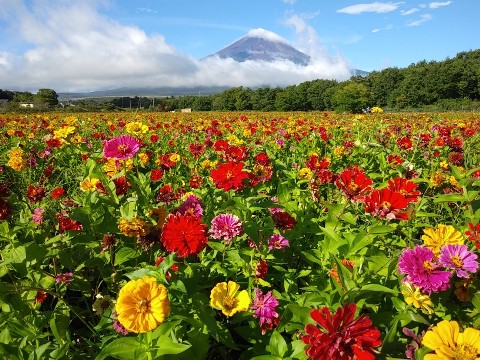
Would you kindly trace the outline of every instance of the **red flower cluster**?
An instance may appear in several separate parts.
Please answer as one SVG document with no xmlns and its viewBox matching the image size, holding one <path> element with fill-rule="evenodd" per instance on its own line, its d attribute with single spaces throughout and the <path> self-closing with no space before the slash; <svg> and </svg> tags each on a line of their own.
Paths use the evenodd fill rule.
<svg viewBox="0 0 480 360">
<path fill-rule="evenodd" d="M 361 200 L 363 196 L 371 191 L 371 186 L 373 182 L 365 173 L 363 169 L 359 169 L 357 164 L 357 166 L 348 168 L 343 171 L 335 181 L 335 185 L 341 190 L 342 190 L 348 199 L 355 200 Z"/>
<path fill-rule="evenodd" d="M 65 190 L 63 188 L 59 187 L 58 187 L 53 190 L 52 190 L 51 194 L 52 198 L 57 200 L 61 198 L 65 193 Z"/>
<path fill-rule="evenodd" d="M 231 161 L 227 163 L 220 164 L 217 169 L 212 170 L 210 175 L 215 183 L 216 187 L 225 191 L 234 190 L 234 191 L 241 190 L 244 186 L 244 180 L 248 179 L 249 176 L 247 172 L 243 171 L 243 163 L 241 162 L 238 163 Z"/>
<path fill-rule="evenodd" d="M 27 189 L 27 197 L 32 203 L 40 201 L 45 195 L 45 188 L 41 186 L 37 186 L 29 185 Z"/>
<path fill-rule="evenodd" d="M 468 238 L 468 240 L 472 241 L 477 249 L 480 249 L 480 222 L 475 225 L 471 222 L 467 225 L 469 226 L 469 230 L 465 232 L 465 234 Z"/>
<path fill-rule="evenodd" d="M 193 215 L 183 215 L 179 213 L 168 215 L 164 225 L 163 225 L 160 239 L 167 251 L 176 252 L 177 256 L 183 258 L 193 255 L 197 255 L 205 246 L 208 240 L 207 231 L 207 226 L 201 223 L 201 219 Z"/>
<path fill-rule="evenodd" d="M 306 352 L 310 359 L 319 360 L 375 360 L 374 349 L 382 344 L 380 337 L 380 331 L 372 325 L 372 321 L 365 315 L 362 315 L 355 320 L 356 304 L 351 304 L 345 303 L 343 306 L 338 308 L 335 314 L 332 315 L 328 308 L 324 306 L 321 310 L 315 309 L 310 312 L 310 316 L 321 328 L 311 324 L 306 325 L 305 330 L 306 334 L 302 338 L 303 343 L 308 344 Z"/>
<path fill-rule="evenodd" d="M 79 231 L 83 230 L 83 227 L 81 223 L 76 220 L 70 218 L 66 216 L 67 215 L 63 212 L 61 213 L 57 213 L 56 216 L 59 223 L 59 231 L 62 233 L 66 231 Z"/>
</svg>

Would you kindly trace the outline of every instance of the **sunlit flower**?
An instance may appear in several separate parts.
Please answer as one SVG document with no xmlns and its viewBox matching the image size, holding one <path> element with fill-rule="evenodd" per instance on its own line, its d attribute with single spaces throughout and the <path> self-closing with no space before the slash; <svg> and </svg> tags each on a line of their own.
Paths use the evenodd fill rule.
<svg viewBox="0 0 480 360">
<path fill-rule="evenodd" d="M 47 297 L 48 295 L 42 290 L 38 290 L 35 296 L 34 303 L 43 303 L 43 302 Z"/>
<path fill-rule="evenodd" d="M 479 265 L 477 261 L 477 255 L 470 251 L 468 249 L 466 245 L 454 245 L 448 244 L 441 248 L 441 253 L 439 257 L 439 260 L 442 265 L 447 268 L 454 269 L 458 277 L 467 278 L 471 275 L 467 272 L 475 273 L 478 269 Z"/>
<path fill-rule="evenodd" d="M 424 242 L 425 246 L 431 250 L 437 256 L 438 256 L 442 247 L 448 244 L 456 245 L 455 244 L 460 245 L 464 243 L 464 239 L 461 233 L 454 228 L 454 227 L 450 225 L 438 224 L 437 229 L 429 228 L 423 230 L 424 234 L 421 238 Z"/>
<path fill-rule="evenodd" d="M 445 182 L 446 181 L 446 177 L 443 173 L 439 172 L 437 172 L 430 177 L 430 182 L 433 187 L 438 187 L 442 186 Z"/>
<path fill-rule="evenodd" d="M 120 160 L 113 158 L 109 158 L 104 164 L 103 169 L 106 174 L 110 177 L 112 177 L 122 170 L 123 169 L 126 171 L 130 171 L 133 167 L 133 161 L 132 159 L 128 159 L 123 161 L 118 161 Z"/>
<path fill-rule="evenodd" d="M 417 184 L 404 178 L 397 177 L 391 180 L 388 180 L 388 188 L 393 191 L 397 192 L 404 196 L 408 203 L 413 202 L 417 202 L 418 198 L 421 194 L 421 192 L 417 190 Z"/>
<path fill-rule="evenodd" d="M 137 280 L 130 280 L 127 284 L 123 286 L 119 293 L 115 308 L 119 322 L 129 331 L 136 333 L 144 333 L 154 329 L 163 322 L 170 312 L 170 304 L 168 298 L 167 290 L 165 286 L 157 283 L 156 278 L 145 276 Z"/>
<path fill-rule="evenodd" d="M 244 186 L 244 180 L 248 179 L 248 173 L 243 170 L 243 163 L 240 162 L 238 163 L 231 161 L 229 162 L 218 165 L 217 169 L 212 170 L 210 175 L 214 182 L 216 187 L 225 191 L 233 190 L 236 191 L 242 189 Z"/>
<path fill-rule="evenodd" d="M 131 122 L 125 125 L 125 131 L 129 134 L 136 136 L 141 137 L 148 132 L 148 126 L 143 124 L 140 122 Z"/>
<path fill-rule="evenodd" d="M 27 189 L 27 193 L 26 195 L 30 202 L 34 203 L 39 201 L 42 200 L 45 195 L 45 188 L 42 186 L 35 186 L 30 184 Z"/>
<path fill-rule="evenodd" d="M 234 237 L 243 235 L 243 224 L 240 219 L 236 215 L 230 214 L 219 214 L 212 219 L 211 226 L 209 232 L 210 236 L 215 239 L 223 239 L 228 245 Z"/>
<path fill-rule="evenodd" d="M 299 178 L 302 180 L 307 180 L 311 179 L 313 175 L 313 171 L 310 169 L 306 167 L 299 170 Z"/>
<path fill-rule="evenodd" d="M 475 224 L 475 225 L 471 222 L 469 222 L 468 227 L 469 225 L 469 230 L 465 232 L 465 234 L 468 238 L 469 241 L 472 241 L 477 249 L 480 249 L 480 222 Z"/>
<path fill-rule="evenodd" d="M 183 203 L 178 207 L 177 212 L 178 212 L 183 215 L 193 215 L 199 218 L 201 218 L 203 214 L 203 204 L 201 200 L 196 195 L 190 194 L 185 199 Z"/>
<path fill-rule="evenodd" d="M 66 273 L 62 273 L 58 274 L 55 278 L 55 281 L 58 283 L 64 283 L 68 285 L 69 283 L 73 281 L 73 274 L 70 272 Z"/>
<path fill-rule="evenodd" d="M 151 225 L 138 217 L 135 217 L 130 220 L 124 218 L 120 219 L 118 227 L 121 233 L 129 237 L 138 239 L 147 236 L 151 229 Z"/>
<path fill-rule="evenodd" d="M 402 289 L 401 291 L 405 298 L 406 303 L 420 309 L 424 312 L 430 314 L 434 313 L 432 308 L 433 304 L 430 298 L 427 294 L 423 294 L 418 286 L 413 285 L 408 282 L 404 282 L 402 285 Z"/>
<path fill-rule="evenodd" d="M 374 190 L 363 199 L 365 206 L 365 212 L 369 213 L 382 219 L 384 218 L 390 220 L 395 219 L 408 220 L 407 212 L 401 211 L 407 208 L 408 203 L 404 196 L 397 192 L 393 191 L 388 188 L 378 190 Z"/>
<path fill-rule="evenodd" d="M 108 140 L 104 143 L 103 152 L 105 158 L 113 158 L 119 160 L 126 160 L 131 158 L 139 151 L 140 147 L 140 143 L 134 138 L 130 136 L 126 135 L 119 135 L 121 136 Z"/>
<path fill-rule="evenodd" d="M 311 324 L 307 324 L 305 328 L 305 334 L 302 338 L 303 343 L 307 344 L 306 354 L 309 358 L 317 360 L 350 360 L 354 359 L 371 360 L 375 360 L 375 348 L 381 345 L 381 334 L 379 330 L 373 326 L 372 322 L 368 316 L 362 315 L 355 320 L 356 304 L 351 304 L 345 303 L 343 306 L 338 308 L 333 315 L 328 308 L 315 309 L 310 312 L 310 317 L 321 327 Z"/>
<path fill-rule="evenodd" d="M 429 293 L 443 291 L 449 288 L 450 284 L 451 273 L 441 269 L 439 264 L 434 258 L 434 253 L 429 249 L 425 247 L 417 245 L 412 249 L 405 249 L 398 259 L 398 274 L 407 274 L 403 280 L 403 281 L 419 287 L 421 291 L 429 295 Z"/>
<path fill-rule="evenodd" d="M 270 330 L 279 323 L 279 315 L 276 311 L 276 307 L 280 304 L 270 290 L 265 294 L 262 293 L 260 289 L 256 288 L 254 290 L 255 296 L 251 308 L 254 312 L 253 317 L 258 318 L 260 327 L 263 335 L 268 330 Z"/>
<path fill-rule="evenodd" d="M 348 199 L 359 200 L 363 198 L 363 196 L 370 192 L 372 190 L 371 186 L 373 182 L 370 178 L 368 178 L 364 171 L 356 166 L 344 170 L 335 181 L 335 185 L 341 190 L 342 190 Z"/>
<path fill-rule="evenodd" d="M 459 323 L 454 321 L 443 320 L 426 332 L 422 340 L 422 345 L 427 347 L 435 352 L 424 355 L 424 360 L 475 360 L 479 359 L 480 353 L 480 330 L 472 328 L 467 328 L 461 333 Z"/>
<path fill-rule="evenodd" d="M 18 172 L 19 172 L 26 168 L 25 152 L 20 148 L 15 148 L 9 151 L 9 159 L 7 163 L 7 166 Z"/>
<path fill-rule="evenodd" d="M 210 296 L 210 304 L 214 309 L 221 310 L 223 314 L 230 317 L 239 312 L 248 311 L 250 304 L 250 298 L 246 290 L 238 291 L 240 289 L 240 285 L 232 281 L 218 283 L 212 290 Z"/>
<path fill-rule="evenodd" d="M 270 250 L 276 249 L 283 250 L 287 247 L 289 246 L 289 244 L 288 240 L 279 234 L 275 233 L 269 238 L 268 242 L 268 246 Z"/>
<path fill-rule="evenodd" d="M 44 219 L 43 215 L 44 213 L 44 209 L 39 207 L 38 207 L 34 209 L 32 216 L 32 220 L 36 223 L 40 225 L 42 224 Z"/>
<path fill-rule="evenodd" d="M 61 187 L 58 187 L 53 190 L 52 189 L 51 195 L 53 199 L 59 199 L 65 194 L 65 190 Z"/>
<path fill-rule="evenodd" d="M 97 184 L 101 181 L 97 178 L 92 178 L 88 177 L 81 181 L 80 184 L 80 189 L 85 192 L 93 191 L 97 190 Z"/>
<path fill-rule="evenodd" d="M 176 252 L 177 256 L 183 258 L 187 257 L 191 255 L 196 255 L 202 251 L 208 240 L 206 232 L 207 225 L 201 223 L 201 219 L 192 215 L 183 215 L 179 213 L 175 214 L 170 214 L 163 225 L 160 239 L 167 251 L 172 252 Z"/>
</svg>

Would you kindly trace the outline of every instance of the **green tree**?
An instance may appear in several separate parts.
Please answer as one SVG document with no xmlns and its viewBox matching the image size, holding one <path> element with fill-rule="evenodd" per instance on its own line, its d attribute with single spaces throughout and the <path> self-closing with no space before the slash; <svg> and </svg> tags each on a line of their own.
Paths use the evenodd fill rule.
<svg viewBox="0 0 480 360">
<path fill-rule="evenodd" d="M 58 94 L 52 89 L 43 88 L 38 90 L 34 97 L 34 102 L 39 104 L 42 105 L 50 106 L 54 106 L 58 105 Z"/>
<path fill-rule="evenodd" d="M 345 112 L 360 113 L 365 107 L 369 106 L 371 97 L 369 89 L 365 85 L 354 82 L 347 81 L 344 86 L 339 88 L 332 96 L 332 104 L 337 112 Z"/>
</svg>

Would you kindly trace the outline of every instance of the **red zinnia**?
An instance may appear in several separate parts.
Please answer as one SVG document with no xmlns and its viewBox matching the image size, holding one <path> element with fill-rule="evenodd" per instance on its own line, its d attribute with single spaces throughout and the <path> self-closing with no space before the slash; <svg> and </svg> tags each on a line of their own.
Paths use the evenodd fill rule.
<svg viewBox="0 0 480 360">
<path fill-rule="evenodd" d="M 244 185 L 243 181 L 249 177 L 248 173 L 243 170 L 243 162 L 236 163 L 230 160 L 230 162 L 219 165 L 217 169 L 212 170 L 210 175 L 215 183 L 216 187 L 225 191 L 228 191 L 232 189 L 236 191 L 237 190 L 241 189 Z"/>
<path fill-rule="evenodd" d="M 360 200 L 362 196 L 371 191 L 371 186 L 373 182 L 370 178 L 366 176 L 365 172 L 357 166 L 345 169 L 335 181 L 335 185 L 344 192 L 348 199 Z"/>
<path fill-rule="evenodd" d="M 466 231 L 465 234 L 468 238 L 468 240 L 472 241 L 477 249 L 480 249 L 480 222 L 475 225 L 471 222 L 470 221 L 468 225 L 470 230 Z"/>
<path fill-rule="evenodd" d="M 62 232 L 69 231 L 79 231 L 83 230 L 83 227 L 81 223 L 76 220 L 70 218 L 66 216 L 66 213 L 62 211 L 61 213 L 57 213 L 56 216 L 57 219 L 59 224 L 59 232 L 64 233 Z"/>
<path fill-rule="evenodd" d="M 34 302 L 37 303 L 41 303 L 47 298 L 47 294 L 42 290 L 38 290 L 36 295 L 35 298 Z"/>
<path fill-rule="evenodd" d="M 27 197 L 32 203 L 40 201 L 45 195 L 45 191 L 44 187 L 40 186 L 36 187 L 38 186 L 29 185 L 27 189 Z"/>
<path fill-rule="evenodd" d="M 65 190 L 63 188 L 59 187 L 58 187 L 53 190 L 52 189 L 51 195 L 53 199 L 59 199 L 65 194 Z"/>
<path fill-rule="evenodd" d="M 401 149 L 406 150 L 411 149 L 413 145 L 410 139 L 410 138 L 405 136 L 397 139 L 397 144 Z"/>
<path fill-rule="evenodd" d="M 118 196 L 125 195 L 128 191 L 131 185 L 127 178 L 124 176 L 123 176 L 113 180 L 116 190 L 116 195 Z"/>
<path fill-rule="evenodd" d="M 371 194 L 366 196 L 364 200 L 365 207 L 365 211 L 380 218 L 408 220 L 408 213 L 399 211 L 407 208 L 408 203 L 405 197 L 399 193 L 387 188 L 379 190 L 373 190 Z"/>
<path fill-rule="evenodd" d="M 150 175 L 150 179 L 153 181 L 159 181 L 163 176 L 163 171 L 160 169 L 153 169 Z"/>
<path fill-rule="evenodd" d="M 313 324 L 306 325 L 305 330 L 306 334 L 302 338 L 302 342 L 309 345 L 305 352 L 310 359 L 319 360 L 375 360 L 374 349 L 382 344 L 380 331 L 372 325 L 372 321 L 366 315 L 362 315 L 355 320 L 356 304 L 351 304 L 345 303 L 343 307 L 339 307 L 333 317 L 327 306 L 320 309 L 315 309 L 310 312 L 312 319 L 320 325 L 321 329 Z"/>
<path fill-rule="evenodd" d="M 418 198 L 421 194 L 421 192 L 417 190 L 417 184 L 404 178 L 398 177 L 388 181 L 388 188 L 393 191 L 399 193 L 404 196 L 408 203 L 413 202 L 417 202 Z"/>
<path fill-rule="evenodd" d="M 179 213 L 168 215 L 165 223 L 162 228 L 161 241 L 168 252 L 175 252 L 179 257 L 184 258 L 191 255 L 195 255 L 202 251 L 206 244 L 208 239 L 207 234 L 207 226 L 201 223 L 201 219 L 193 215 L 183 215 Z"/>
</svg>

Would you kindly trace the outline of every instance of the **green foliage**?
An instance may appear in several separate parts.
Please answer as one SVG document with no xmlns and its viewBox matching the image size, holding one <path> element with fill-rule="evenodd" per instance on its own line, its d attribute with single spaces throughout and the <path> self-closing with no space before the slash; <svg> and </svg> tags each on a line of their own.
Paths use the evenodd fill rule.
<svg viewBox="0 0 480 360">
<path fill-rule="evenodd" d="M 370 93 L 368 88 L 364 85 L 359 83 L 354 82 L 350 82 L 336 90 L 332 97 L 332 104 L 337 112 L 361 113 L 363 109 L 366 109 L 370 103 L 371 99 Z"/>
</svg>

